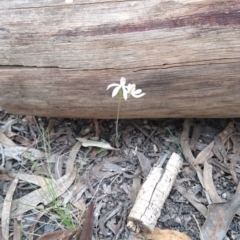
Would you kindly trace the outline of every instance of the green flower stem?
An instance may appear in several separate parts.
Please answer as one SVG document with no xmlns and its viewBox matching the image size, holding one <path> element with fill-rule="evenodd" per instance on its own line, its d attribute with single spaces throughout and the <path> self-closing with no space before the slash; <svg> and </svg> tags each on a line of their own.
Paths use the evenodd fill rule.
<svg viewBox="0 0 240 240">
<path fill-rule="evenodd" d="M 118 106 L 117 114 L 116 127 L 116 136 L 115 141 L 117 142 L 119 138 L 118 133 L 118 124 L 120 112 L 120 109 L 122 97 L 119 97 Z"/>
</svg>

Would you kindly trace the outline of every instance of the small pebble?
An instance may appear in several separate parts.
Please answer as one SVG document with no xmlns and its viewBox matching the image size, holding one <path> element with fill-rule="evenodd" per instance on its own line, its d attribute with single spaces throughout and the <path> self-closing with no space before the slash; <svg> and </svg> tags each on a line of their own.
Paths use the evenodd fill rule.
<svg viewBox="0 0 240 240">
<path fill-rule="evenodd" d="M 229 196 L 228 192 L 224 192 L 223 194 L 222 192 L 222 198 L 227 200 L 228 198 L 228 194 Z"/>
</svg>

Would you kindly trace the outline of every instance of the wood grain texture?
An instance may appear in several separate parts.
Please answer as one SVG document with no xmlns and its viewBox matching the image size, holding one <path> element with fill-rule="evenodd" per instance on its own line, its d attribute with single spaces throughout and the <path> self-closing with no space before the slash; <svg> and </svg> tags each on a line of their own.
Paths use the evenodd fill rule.
<svg viewBox="0 0 240 240">
<path fill-rule="evenodd" d="M 42 1 L 26 0 L 2 0 L 0 8 L 0 105 L 12 113 L 19 114 L 31 114 L 41 116 L 76 117 L 83 118 L 116 118 L 117 99 L 111 99 L 111 92 L 105 90 L 108 84 L 119 81 L 120 77 L 125 76 L 128 82 L 137 84 L 147 94 L 141 99 L 131 99 L 122 104 L 120 118 L 127 118 L 194 117 L 239 117 L 240 83 L 240 2 L 236 0 L 229 1 L 211 0 L 151 0 L 147 1 L 73 0 L 73 4 L 65 4 L 63 0 Z"/>
</svg>

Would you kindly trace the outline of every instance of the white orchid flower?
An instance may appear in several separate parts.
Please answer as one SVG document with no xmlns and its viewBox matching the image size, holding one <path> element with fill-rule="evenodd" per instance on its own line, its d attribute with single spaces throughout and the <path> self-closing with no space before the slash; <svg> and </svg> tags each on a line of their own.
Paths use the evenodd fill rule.
<svg viewBox="0 0 240 240">
<path fill-rule="evenodd" d="M 128 84 L 127 89 L 128 94 L 135 98 L 139 98 L 145 95 L 145 94 L 144 92 L 143 94 L 141 89 L 136 89 L 136 84 Z"/>
<path fill-rule="evenodd" d="M 126 80 L 123 76 L 120 80 L 120 84 L 116 84 L 116 83 L 108 85 L 107 90 L 112 87 L 116 87 L 113 89 L 112 96 L 113 97 L 114 97 L 118 94 L 120 90 L 122 90 L 122 94 L 124 99 L 127 100 L 128 96 L 128 93 L 127 86 L 125 86 L 126 82 Z"/>
<path fill-rule="evenodd" d="M 126 100 L 131 96 L 135 98 L 139 98 L 145 95 L 146 94 L 141 92 L 143 91 L 140 89 L 136 89 L 136 85 L 134 84 L 128 84 L 126 87 L 126 80 L 123 76 L 120 80 L 120 84 L 116 84 L 116 83 L 108 85 L 107 90 L 112 87 L 116 87 L 113 89 L 112 96 L 113 97 L 115 97 L 119 92 L 119 98 L 117 114 L 116 127 L 116 135 L 115 142 L 117 143 L 119 139 L 118 128 L 118 124 L 120 112 L 120 107 L 122 98 L 124 98 Z"/>
</svg>

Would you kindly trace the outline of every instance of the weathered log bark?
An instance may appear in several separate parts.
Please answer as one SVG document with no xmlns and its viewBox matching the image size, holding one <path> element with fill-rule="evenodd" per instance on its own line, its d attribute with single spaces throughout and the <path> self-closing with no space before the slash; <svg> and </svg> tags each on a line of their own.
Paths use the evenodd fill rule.
<svg viewBox="0 0 240 240">
<path fill-rule="evenodd" d="M 0 105 L 8 111 L 17 114 L 30 114 L 42 116 L 76 117 L 87 118 L 115 118 L 117 109 L 117 99 L 111 99 L 111 92 L 105 90 L 108 84 L 119 81 L 120 77 L 125 76 L 128 82 L 137 84 L 146 94 L 142 99 L 130 99 L 122 104 L 120 118 L 195 117 L 240 117 L 239 105 L 240 99 L 240 1 L 236 0 L 227 1 L 217 0 L 143 0 L 139 1 L 81 0 L 73 0 L 73 4 L 65 4 L 64 0 L 40 1 L 30 0 L 2 0 L 0 8 Z"/>
</svg>

